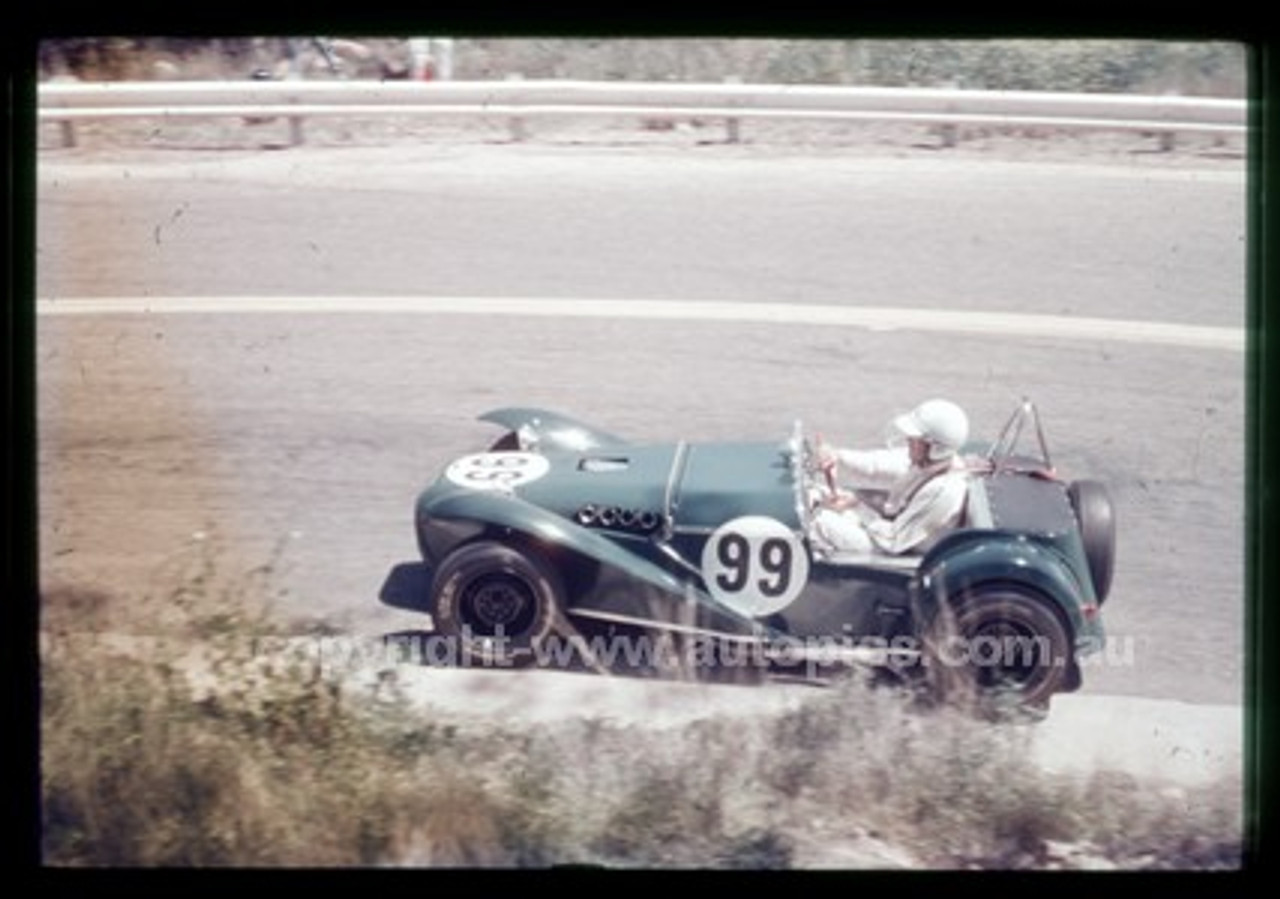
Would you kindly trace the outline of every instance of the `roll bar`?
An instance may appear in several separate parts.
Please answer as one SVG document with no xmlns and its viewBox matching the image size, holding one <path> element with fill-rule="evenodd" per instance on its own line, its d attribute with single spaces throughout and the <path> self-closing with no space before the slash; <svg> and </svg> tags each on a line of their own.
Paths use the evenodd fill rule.
<svg viewBox="0 0 1280 899">
<path fill-rule="evenodd" d="M 1033 427 L 1041 458 L 1046 469 L 1052 472 L 1053 466 L 1038 411 L 1033 402 L 1025 396 L 1002 428 L 996 440 L 987 451 L 986 459 L 996 473 L 1008 467 L 1026 427 L 1029 422 Z"/>
</svg>

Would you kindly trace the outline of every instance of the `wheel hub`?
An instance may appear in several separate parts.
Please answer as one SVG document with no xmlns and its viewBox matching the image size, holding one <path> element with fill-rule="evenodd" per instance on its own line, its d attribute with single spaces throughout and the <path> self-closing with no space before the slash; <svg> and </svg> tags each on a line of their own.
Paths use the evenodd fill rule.
<svg viewBox="0 0 1280 899">
<path fill-rule="evenodd" d="M 970 637 L 971 662 L 976 664 L 978 682 L 985 688 L 1017 688 L 1027 686 L 1035 679 L 1040 668 L 1051 663 L 1045 656 L 1045 649 L 1032 632 L 1009 621 L 995 621 L 979 629 Z"/>
<path fill-rule="evenodd" d="M 478 634 L 491 635 L 500 630 L 509 635 L 517 634 L 529 625 L 529 619 L 533 604 L 532 592 L 524 582 L 510 575 L 498 574 L 479 578 L 469 586 L 465 594 L 463 606 L 468 612 L 468 623 Z"/>
</svg>

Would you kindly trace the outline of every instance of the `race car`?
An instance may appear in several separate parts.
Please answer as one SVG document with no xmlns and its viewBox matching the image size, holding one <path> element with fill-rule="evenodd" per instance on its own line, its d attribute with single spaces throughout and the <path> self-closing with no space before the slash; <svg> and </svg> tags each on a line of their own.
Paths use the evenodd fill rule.
<svg viewBox="0 0 1280 899">
<path fill-rule="evenodd" d="M 776 676 L 870 667 L 956 697 L 1020 708 L 1046 708 L 1051 695 L 1081 686 L 1079 658 L 1102 647 L 1101 609 L 1113 578 L 1116 532 L 1113 504 L 1103 483 L 1087 480 L 1066 481 L 1054 470 L 1036 406 L 1023 400 L 993 442 L 963 449 L 969 485 L 962 521 L 921 555 L 850 554 L 830 551 L 811 537 L 814 503 L 823 475 L 812 442 L 799 421 L 780 439 L 731 442 L 634 443 L 555 411 L 505 407 L 480 416 L 504 430 L 491 447 L 455 458 L 416 499 L 416 539 L 427 575 L 416 605 L 431 614 L 437 633 L 455 641 L 469 662 L 514 667 L 540 662 L 548 641 L 583 632 L 657 635 L 701 646 L 697 658 L 724 666 L 726 657 Z M 1017 452 L 1028 433 L 1035 436 L 1037 456 Z"/>
</svg>

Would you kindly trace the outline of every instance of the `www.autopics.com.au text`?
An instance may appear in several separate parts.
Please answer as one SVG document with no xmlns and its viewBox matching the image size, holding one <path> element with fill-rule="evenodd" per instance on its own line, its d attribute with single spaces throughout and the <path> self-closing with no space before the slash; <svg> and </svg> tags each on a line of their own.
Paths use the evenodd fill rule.
<svg viewBox="0 0 1280 899">
<path fill-rule="evenodd" d="M 538 667 L 565 668 L 585 658 L 607 669 L 697 670 L 702 668 L 771 670 L 816 675 L 853 664 L 905 667 L 917 665 L 926 647 L 920 638 L 908 635 L 893 637 L 813 637 L 784 642 L 731 640 L 707 636 L 645 632 L 640 634 L 566 636 L 554 633 L 528 644 L 521 661 Z M 315 665 L 328 674 L 368 666 L 407 664 L 467 668 L 512 668 L 515 640 L 500 632 L 484 638 L 465 629 L 461 635 L 420 632 L 371 639 L 339 636 L 258 638 L 253 642 L 253 655 Z M 929 646 L 930 656 L 949 666 L 995 667 L 1005 665 L 1066 664 L 1066 659 L 1054 659 L 1045 637 L 980 635 L 969 639 L 954 634 Z M 1079 640 L 1074 659 L 1081 667 L 1131 667 L 1136 664 L 1136 637 L 1127 634 L 1102 641 Z"/>
</svg>

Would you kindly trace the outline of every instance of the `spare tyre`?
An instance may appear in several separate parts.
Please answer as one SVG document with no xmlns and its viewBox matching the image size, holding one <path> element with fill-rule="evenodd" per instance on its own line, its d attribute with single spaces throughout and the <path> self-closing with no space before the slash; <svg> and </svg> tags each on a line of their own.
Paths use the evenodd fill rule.
<svg viewBox="0 0 1280 899">
<path fill-rule="evenodd" d="M 1086 480 L 1072 482 L 1068 488 L 1068 495 L 1077 519 L 1096 597 L 1099 603 L 1105 600 L 1111 587 L 1116 547 L 1116 525 L 1114 507 L 1106 487 L 1099 482 Z"/>
</svg>

